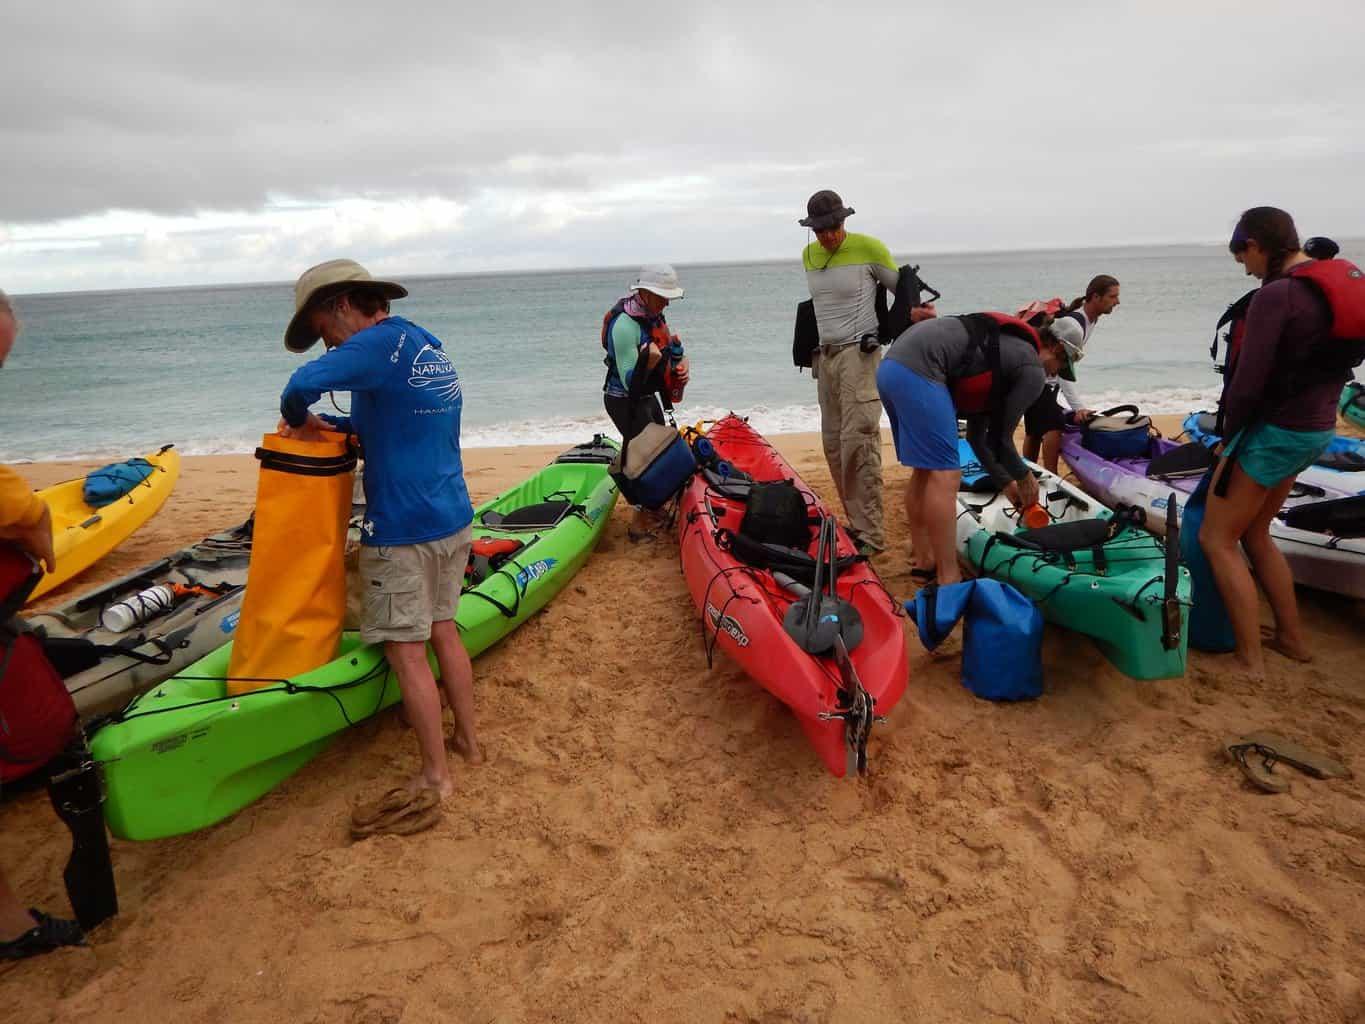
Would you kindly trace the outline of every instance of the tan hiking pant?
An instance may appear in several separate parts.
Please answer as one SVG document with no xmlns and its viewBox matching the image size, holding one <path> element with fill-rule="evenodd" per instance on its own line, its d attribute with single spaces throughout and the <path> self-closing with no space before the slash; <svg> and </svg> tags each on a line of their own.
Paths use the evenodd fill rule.
<svg viewBox="0 0 1365 1024">
<path fill-rule="evenodd" d="M 881 349 L 865 354 L 857 343 L 835 348 L 819 347 L 815 356 L 819 406 L 821 410 L 821 431 L 824 453 L 850 525 L 860 538 L 880 549 L 885 547 L 882 488 L 880 421 L 882 407 L 876 384 L 876 373 L 881 357 Z"/>
</svg>

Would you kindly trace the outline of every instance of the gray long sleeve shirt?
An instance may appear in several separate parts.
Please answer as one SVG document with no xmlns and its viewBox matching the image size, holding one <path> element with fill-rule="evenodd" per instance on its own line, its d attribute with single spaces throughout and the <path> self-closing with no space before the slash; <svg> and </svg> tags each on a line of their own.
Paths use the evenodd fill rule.
<svg viewBox="0 0 1365 1024">
<path fill-rule="evenodd" d="M 1046 376 L 1038 354 L 1029 343 L 1003 331 L 1000 336 L 1000 371 L 1004 379 L 1004 403 L 1001 411 L 999 447 L 992 450 L 988 438 L 991 417 L 986 413 L 967 416 L 967 438 L 986 472 L 1002 487 L 1027 475 L 1028 468 L 1014 444 L 1013 435 L 1026 410 L 1042 393 Z M 971 346 L 967 326 L 957 317 L 943 317 L 920 322 L 907 330 L 887 349 L 886 358 L 895 360 L 927 380 L 947 384 L 950 379 L 983 373 L 988 369 L 984 354 Z"/>
</svg>

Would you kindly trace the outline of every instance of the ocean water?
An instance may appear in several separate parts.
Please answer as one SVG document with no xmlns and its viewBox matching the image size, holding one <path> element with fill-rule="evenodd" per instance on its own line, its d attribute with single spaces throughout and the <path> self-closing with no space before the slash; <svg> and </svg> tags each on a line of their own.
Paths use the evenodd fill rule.
<svg viewBox="0 0 1365 1024">
<path fill-rule="evenodd" d="M 0 462 L 124 456 L 173 442 L 183 454 L 249 452 L 277 422 L 279 394 L 291 371 L 307 357 L 286 352 L 280 338 L 292 311 L 292 284 L 17 296 L 14 300 L 25 328 L 0 374 Z M 1082 397 L 1095 409 L 1132 401 L 1152 413 L 1182 413 L 1211 404 L 1219 390 L 1208 352 L 1215 322 L 1225 307 L 1253 284 L 1221 246 L 1170 246 L 953 255 L 896 254 L 920 264 L 922 277 L 942 292 L 939 314 L 1015 308 L 1034 298 L 1078 295 L 1094 273 L 1110 273 L 1122 282 L 1122 305 L 1096 327 L 1078 376 Z M 409 278 L 410 297 L 394 309 L 440 336 L 464 381 L 464 445 L 469 446 L 575 442 L 611 426 L 602 410 L 601 316 L 630 284 L 633 268 Z M 692 380 L 679 416 L 690 421 L 735 410 L 769 433 L 818 429 L 815 383 L 790 363 L 794 306 L 807 296 L 798 257 L 790 261 L 678 267 L 688 297 L 670 306 L 669 319 L 692 359 Z M 1365 244 L 1345 243 L 1342 254 L 1360 261 Z M 339 408 L 349 408 L 349 395 L 338 394 Z"/>
</svg>

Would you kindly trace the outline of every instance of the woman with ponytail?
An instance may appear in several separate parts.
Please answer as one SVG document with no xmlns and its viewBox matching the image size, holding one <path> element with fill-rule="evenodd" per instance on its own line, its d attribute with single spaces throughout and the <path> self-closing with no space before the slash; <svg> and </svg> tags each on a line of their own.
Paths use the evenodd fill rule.
<svg viewBox="0 0 1365 1024">
<path fill-rule="evenodd" d="M 1264 589 L 1276 623 L 1267 645 L 1295 661 L 1312 660 L 1302 631 L 1291 571 L 1268 531 L 1300 472 L 1312 464 L 1332 440 L 1338 396 L 1350 372 L 1320 358 L 1331 345 L 1332 312 L 1319 287 L 1294 271 L 1311 260 L 1301 249 L 1295 224 L 1287 212 L 1269 206 L 1244 211 L 1228 245 L 1235 260 L 1262 283 L 1250 303 L 1234 372 L 1224 387 L 1224 442 L 1198 537 L 1226 606 L 1236 640 L 1235 656 L 1250 676 L 1261 677 L 1264 672 L 1256 583 Z"/>
</svg>

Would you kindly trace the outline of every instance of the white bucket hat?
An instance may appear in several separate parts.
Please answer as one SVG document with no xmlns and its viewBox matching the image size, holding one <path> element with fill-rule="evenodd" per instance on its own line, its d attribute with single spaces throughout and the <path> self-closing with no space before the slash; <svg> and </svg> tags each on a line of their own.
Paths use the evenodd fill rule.
<svg viewBox="0 0 1365 1024">
<path fill-rule="evenodd" d="M 642 267 L 636 280 L 631 287 L 632 291 L 645 290 L 670 300 L 680 299 L 684 298 L 684 290 L 679 284 L 678 276 L 674 268 L 667 264 L 650 264 Z"/>
<path fill-rule="evenodd" d="M 351 259 L 335 259 L 311 267 L 300 276 L 295 287 L 295 312 L 285 332 L 284 341 L 286 348 L 293 352 L 305 352 L 319 339 L 309 326 L 306 314 L 312 305 L 361 285 L 377 290 L 390 300 L 408 296 L 407 290 L 397 283 L 373 279 L 361 265 Z"/>
</svg>

